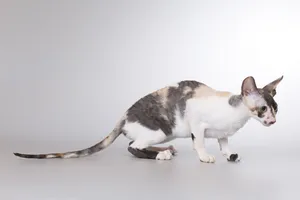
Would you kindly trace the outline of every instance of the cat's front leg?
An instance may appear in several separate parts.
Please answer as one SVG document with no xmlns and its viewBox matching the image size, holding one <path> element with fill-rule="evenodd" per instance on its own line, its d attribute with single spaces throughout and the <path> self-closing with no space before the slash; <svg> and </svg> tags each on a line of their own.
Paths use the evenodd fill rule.
<svg viewBox="0 0 300 200">
<path fill-rule="evenodd" d="M 223 156 L 225 156 L 226 157 L 228 161 L 233 162 L 237 162 L 241 160 L 241 157 L 236 153 L 232 153 L 230 149 L 229 150 L 228 139 L 227 137 L 224 138 L 218 139 L 219 144 L 220 148 L 221 153 L 222 151 Z"/>
<path fill-rule="evenodd" d="M 192 131 L 191 135 L 194 149 L 196 150 L 198 155 L 201 162 L 208 163 L 214 163 L 215 161 L 215 157 L 211 155 L 209 155 L 206 151 L 204 143 L 204 133 L 206 128 L 205 125 L 200 125 L 200 127 L 198 123 L 198 125 L 191 125 L 191 131 Z"/>
</svg>

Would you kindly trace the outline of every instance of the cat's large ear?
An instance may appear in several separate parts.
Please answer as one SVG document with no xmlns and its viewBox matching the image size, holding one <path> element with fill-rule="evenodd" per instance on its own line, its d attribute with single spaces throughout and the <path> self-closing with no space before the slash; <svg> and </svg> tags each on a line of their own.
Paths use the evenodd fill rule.
<svg viewBox="0 0 300 200">
<path fill-rule="evenodd" d="M 275 80 L 263 87 L 263 90 L 267 92 L 272 96 L 274 97 L 276 94 L 276 88 L 278 84 L 282 81 L 283 77 L 282 75 L 281 77 Z"/>
<path fill-rule="evenodd" d="M 241 92 L 243 96 L 246 96 L 250 94 L 254 94 L 258 93 L 258 89 L 255 82 L 254 78 L 252 76 L 248 76 L 250 77 L 247 77 L 243 80 L 241 88 Z"/>
</svg>

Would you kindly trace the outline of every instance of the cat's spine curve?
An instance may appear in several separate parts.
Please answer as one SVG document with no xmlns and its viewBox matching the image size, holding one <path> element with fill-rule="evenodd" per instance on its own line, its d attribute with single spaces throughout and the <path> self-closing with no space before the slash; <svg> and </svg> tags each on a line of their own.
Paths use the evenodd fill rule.
<svg viewBox="0 0 300 200">
<path fill-rule="evenodd" d="M 98 143 L 88 148 L 80 150 L 67 152 L 63 153 L 57 153 L 37 154 L 28 154 L 18 153 L 14 153 L 14 155 L 19 157 L 31 159 L 41 159 L 60 158 L 77 158 L 91 155 L 104 149 L 114 142 L 117 137 L 122 133 L 122 129 L 125 123 L 124 117 L 116 126 L 111 133 Z"/>
</svg>

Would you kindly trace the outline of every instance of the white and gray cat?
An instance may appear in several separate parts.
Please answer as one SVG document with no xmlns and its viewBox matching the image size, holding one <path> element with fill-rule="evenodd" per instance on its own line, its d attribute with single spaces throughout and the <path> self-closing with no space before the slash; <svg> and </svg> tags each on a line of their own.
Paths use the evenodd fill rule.
<svg viewBox="0 0 300 200">
<path fill-rule="evenodd" d="M 28 154 L 14 153 L 14 155 L 25 158 L 34 158 L 38 159 L 55 158 L 75 158 L 90 155 L 104 149 L 114 142 L 114 141 L 121 133 L 131 140 L 129 144 L 128 151 L 136 157 L 141 158 L 163 160 L 170 160 L 177 153 L 172 145 L 168 147 L 154 147 L 153 145 L 165 143 L 177 138 L 192 138 L 193 146 L 199 157 L 200 161 L 207 163 L 215 163 L 215 156 L 208 154 L 205 148 L 205 138 L 216 138 L 219 144 L 221 153 L 226 157 L 228 161 L 239 161 L 240 157 L 237 153 L 233 153 L 230 149 L 228 143 L 228 138 L 236 133 L 239 129 L 243 127 L 250 118 L 254 118 L 260 122 L 265 126 L 269 126 L 275 123 L 278 107 L 273 97 L 276 95 L 276 88 L 283 78 L 282 76 L 262 88 L 257 88 L 254 78 L 250 76 L 243 80 L 240 94 L 234 94 L 229 92 L 219 91 L 199 82 L 191 80 L 182 81 L 174 85 L 165 87 L 145 96 L 140 99 L 129 108 L 110 134 L 100 142 L 88 148 L 82 150 L 63 153 L 35 154 Z"/>
</svg>

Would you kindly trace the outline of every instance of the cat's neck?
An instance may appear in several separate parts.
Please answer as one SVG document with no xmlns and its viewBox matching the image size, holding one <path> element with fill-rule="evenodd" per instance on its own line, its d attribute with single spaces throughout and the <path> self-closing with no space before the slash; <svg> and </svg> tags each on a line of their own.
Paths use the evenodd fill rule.
<svg viewBox="0 0 300 200">
<path fill-rule="evenodd" d="M 249 113 L 249 109 L 245 103 L 244 104 L 243 98 L 241 94 L 233 94 L 229 97 L 228 102 L 229 106 L 231 106 L 231 107 L 236 109 L 245 114 L 245 117 L 250 117 Z"/>
</svg>

